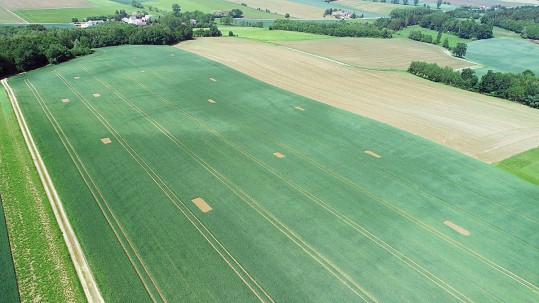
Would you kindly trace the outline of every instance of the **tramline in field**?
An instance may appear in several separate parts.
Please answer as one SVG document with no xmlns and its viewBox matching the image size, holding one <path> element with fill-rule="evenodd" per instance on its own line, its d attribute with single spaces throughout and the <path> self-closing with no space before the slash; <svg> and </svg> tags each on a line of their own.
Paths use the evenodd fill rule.
<svg viewBox="0 0 539 303">
<path fill-rule="evenodd" d="M 410 134 L 369 119 L 283 91 L 207 59 L 171 47 L 129 46 L 99 49 L 94 55 L 16 76 L 9 81 L 15 93 L 106 302 L 185 301 L 214 302 L 379 302 L 400 301 L 469 302 L 512 301 L 531 302 L 539 300 L 538 235 L 539 208 L 537 204 L 538 188 L 500 170 Z"/>
</svg>

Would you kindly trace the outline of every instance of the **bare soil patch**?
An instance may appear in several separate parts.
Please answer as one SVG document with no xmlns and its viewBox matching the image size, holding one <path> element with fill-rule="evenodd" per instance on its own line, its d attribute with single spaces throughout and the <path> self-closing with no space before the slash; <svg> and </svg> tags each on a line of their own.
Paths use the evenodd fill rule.
<svg viewBox="0 0 539 303">
<path fill-rule="evenodd" d="M 285 158 L 285 154 L 284 156 L 283 154 L 279 152 L 275 152 L 272 154 L 278 158 Z"/>
<path fill-rule="evenodd" d="M 539 111 L 523 105 L 470 92 L 425 80 L 403 72 L 369 71 L 345 66 L 326 60 L 281 47 L 244 39 L 232 38 L 227 39 L 205 38 L 181 43 L 178 47 L 214 60 L 260 80 L 297 94 L 364 116 L 374 119 L 439 143 L 458 151 L 486 162 L 495 162 L 535 147 L 539 141 Z"/>
<path fill-rule="evenodd" d="M 93 3 L 88 1 L 82 0 L 71 0 L 67 1 L 63 0 L 42 0 L 38 1 L 32 0 L 0 0 L 0 4 L 10 9 L 35 9 L 58 8 L 71 8 L 88 7 L 92 7 L 97 6 Z"/>
<path fill-rule="evenodd" d="M 301 107 L 297 106 L 294 106 L 294 108 L 299 110 L 304 111 L 305 109 Z"/>
<path fill-rule="evenodd" d="M 443 221 L 443 225 L 444 224 L 452 229 L 465 236 L 469 236 L 470 234 L 471 233 L 467 230 L 452 222 L 447 220 Z"/>
<path fill-rule="evenodd" d="M 70 102 L 70 100 L 66 98 L 60 100 L 64 103 L 66 103 Z"/>
<path fill-rule="evenodd" d="M 100 97 L 100 94 L 98 93 L 93 93 L 92 96 L 96 97 Z"/>
<path fill-rule="evenodd" d="M 100 141 L 104 144 L 108 144 L 112 143 L 111 139 L 107 137 L 103 137 L 105 138 L 101 138 Z"/>
<path fill-rule="evenodd" d="M 214 82 L 218 80 L 215 79 L 210 77 L 209 80 L 214 81 Z"/>
<path fill-rule="evenodd" d="M 369 150 L 368 150 L 363 151 L 367 154 L 377 158 L 381 158 L 382 157 L 378 154 Z"/>
<path fill-rule="evenodd" d="M 216 103 L 216 101 L 212 99 L 208 99 L 208 102 L 211 103 Z"/>
<path fill-rule="evenodd" d="M 77 80 L 81 78 L 79 76 L 75 76 L 74 79 Z"/>
<path fill-rule="evenodd" d="M 204 213 L 206 213 L 212 210 L 212 208 L 206 202 L 206 201 L 199 197 L 192 200 L 192 202 Z"/>
<path fill-rule="evenodd" d="M 390 68 L 406 70 L 412 61 L 425 61 L 431 63 L 436 63 L 441 66 L 449 66 L 456 69 L 474 66 L 475 65 L 465 60 L 448 55 L 442 48 L 431 44 L 423 43 L 407 39 L 395 38 L 396 39 L 352 38 L 338 38 L 334 39 L 313 40 L 297 41 L 284 41 L 278 42 L 279 44 L 306 52 L 326 57 L 356 66 L 371 68 Z"/>
</svg>

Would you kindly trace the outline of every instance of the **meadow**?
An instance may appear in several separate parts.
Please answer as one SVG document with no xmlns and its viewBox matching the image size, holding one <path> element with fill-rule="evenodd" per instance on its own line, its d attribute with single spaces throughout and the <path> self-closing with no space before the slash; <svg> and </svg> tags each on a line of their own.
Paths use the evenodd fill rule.
<svg viewBox="0 0 539 303">
<path fill-rule="evenodd" d="M 483 65 L 481 69 L 476 69 L 476 74 L 481 75 L 486 74 L 489 69 L 498 72 L 505 72 L 520 73 L 528 69 L 539 76 L 539 46 L 523 39 L 505 38 L 497 38 L 475 41 L 468 44 L 466 59 Z"/>
<path fill-rule="evenodd" d="M 2 302 L 13 302 L 19 295 L 22 302 L 42 301 L 51 302 L 85 302 L 84 295 L 77 278 L 67 249 L 57 224 L 51 207 L 40 181 L 31 156 L 28 151 L 7 96 L 2 88 L 0 96 L 0 189 L 2 212 L 6 218 L 0 224 L 6 223 L 13 255 L 13 261 L 18 279 L 18 294 L 16 284 L 10 293 L 6 288 L 2 288 Z M 17 282 L 8 268 L 2 266 L 2 273 L 0 277 L 10 283 Z M 2 263 L 8 260 L 3 241 L 0 247 L 0 259 Z M 0 227 L 1 241 L 7 240 L 6 233 Z M 3 214 L 0 218 L 4 219 Z"/>
<path fill-rule="evenodd" d="M 510 172 L 515 175 L 534 184 L 539 185 L 539 147 L 532 149 L 527 151 L 511 157 L 500 162 L 495 164 L 500 168 Z"/>
<path fill-rule="evenodd" d="M 262 28 L 252 27 L 228 26 L 218 26 L 224 36 L 227 36 L 229 31 L 232 31 L 234 35 L 238 36 L 238 37 L 256 40 L 268 42 L 277 41 L 296 41 L 329 39 L 333 39 L 334 37 L 324 35 L 320 35 L 307 33 L 286 31 L 274 30 L 270 30 L 266 27 Z"/>
<path fill-rule="evenodd" d="M 500 300 L 515 301 L 537 301 L 537 275 L 539 208 L 536 203 L 539 188 L 503 171 L 393 127 L 278 89 L 208 59 L 171 47 L 125 46 L 97 50 L 95 54 L 13 77 L 9 81 L 14 88 L 38 146 L 56 186 L 106 301 L 110 302 L 179 301 L 221 302 L 324 301 L 413 301 L 463 302 Z"/>
</svg>

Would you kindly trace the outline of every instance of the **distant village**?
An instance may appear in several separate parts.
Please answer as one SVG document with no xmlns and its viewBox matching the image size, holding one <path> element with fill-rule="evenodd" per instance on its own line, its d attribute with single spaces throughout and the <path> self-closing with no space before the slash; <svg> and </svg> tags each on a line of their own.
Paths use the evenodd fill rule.
<svg viewBox="0 0 539 303">
<path fill-rule="evenodd" d="M 122 22 L 129 24 L 135 24 L 133 25 L 143 26 L 148 25 L 150 20 L 154 18 L 154 16 L 149 14 L 138 16 L 140 15 L 135 14 L 131 15 L 132 16 L 122 18 L 121 21 Z M 105 22 L 104 20 L 89 20 L 85 22 L 77 22 L 74 24 L 78 27 L 82 28 L 86 28 L 97 25 L 97 24 L 101 24 Z M 114 19 L 110 20 L 106 20 L 109 21 L 114 21 Z"/>
</svg>

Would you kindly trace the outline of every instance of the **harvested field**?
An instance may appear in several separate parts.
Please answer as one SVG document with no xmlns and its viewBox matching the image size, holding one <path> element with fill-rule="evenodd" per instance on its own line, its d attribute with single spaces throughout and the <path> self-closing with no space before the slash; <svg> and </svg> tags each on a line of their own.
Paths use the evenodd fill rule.
<svg viewBox="0 0 539 303">
<path fill-rule="evenodd" d="M 242 39 L 213 39 L 209 38 L 181 43 L 178 47 L 222 63 L 258 79 L 289 91 L 380 121 L 439 143 L 486 162 L 494 162 L 535 147 L 539 139 L 539 113 L 534 109 L 515 103 L 466 91 L 425 80 L 402 72 L 368 71 L 346 66 L 281 47 Z"/>
<path fill-rule="evenodd" d="M 156 301 L 161 302 L 477 302 L 505 301 L 534 302 L 539 298 L 537 285 L 539 209 L 537 199 L 539 188 L 501 170 L 393 127 L 287 92 L 212 61 L 169 46 L 124 46 L 99 49 L 94 54 L 59 65 L 52 65 L 10 78 L 30 127 L 87 256 L 106 302 Z M 466 238 L 441 223 L 447 218 L 473 232 Z M 372 150 L 384 157 L 377 161 L 358 151 Z M 106 134 L 115 142 L 106 148 L 97 139 Z M 65 107 L 57 101 L 64 96 L 76 101 Z M 207 106 L 208 98 L 219 98 L 219 106 Z M 76 81 L 71 77 L 82 72 L 86 81 Z M 201 197 L 212 210 L 202 214 L 207 207 L 194 197 Z M 286 155 L 286 159 L 274 158 L 274 151 Z M 102 92 L 99 100 L 90 95 L 95 91 Z M 307 111 L 297 111 L 292 106 L 303 106 Z M 209 76 L 220 80 L 208 85 Z"/>
<path fill-rule="evenodd" d="M 17 15 L 7 8 L 3 6 L 1 2 L 0 3 L 0 23 L 5 23 L 10 24 L 14 23 L 15 24 L 20 23 L 22 24 L 27 23 L 26 21 Z"/>
<path fill-rule="evenodd" d="M 470 62 L 450 56 L 441 48 L 437 46 L 406 39 L 396 38 L 398 39 L 352 38 L 335 38 L 337 39 L 325 40 L 291 41 L 276 42 L 279 44 L 309 53 L 318 55 L 356 66 L 376 69 L 376 68 L 399 69 L 406 70 L 412 61 L 425 61 L 431 63 L 436 63 L 441 66 L 449 66 L 455 69 L 473 66 Z"/>
<path fill-rule="evenodd" d="M 10 9 L 39 9 L 62 8 L 71 8 L 92 7 L 96 5 L 90 1 L 82 0 L 71 0 L 67 1 L 63 0 L 42 0 L 38 1 L 32 0 L 0 0 L 0 4 Z"/>
</svg>

